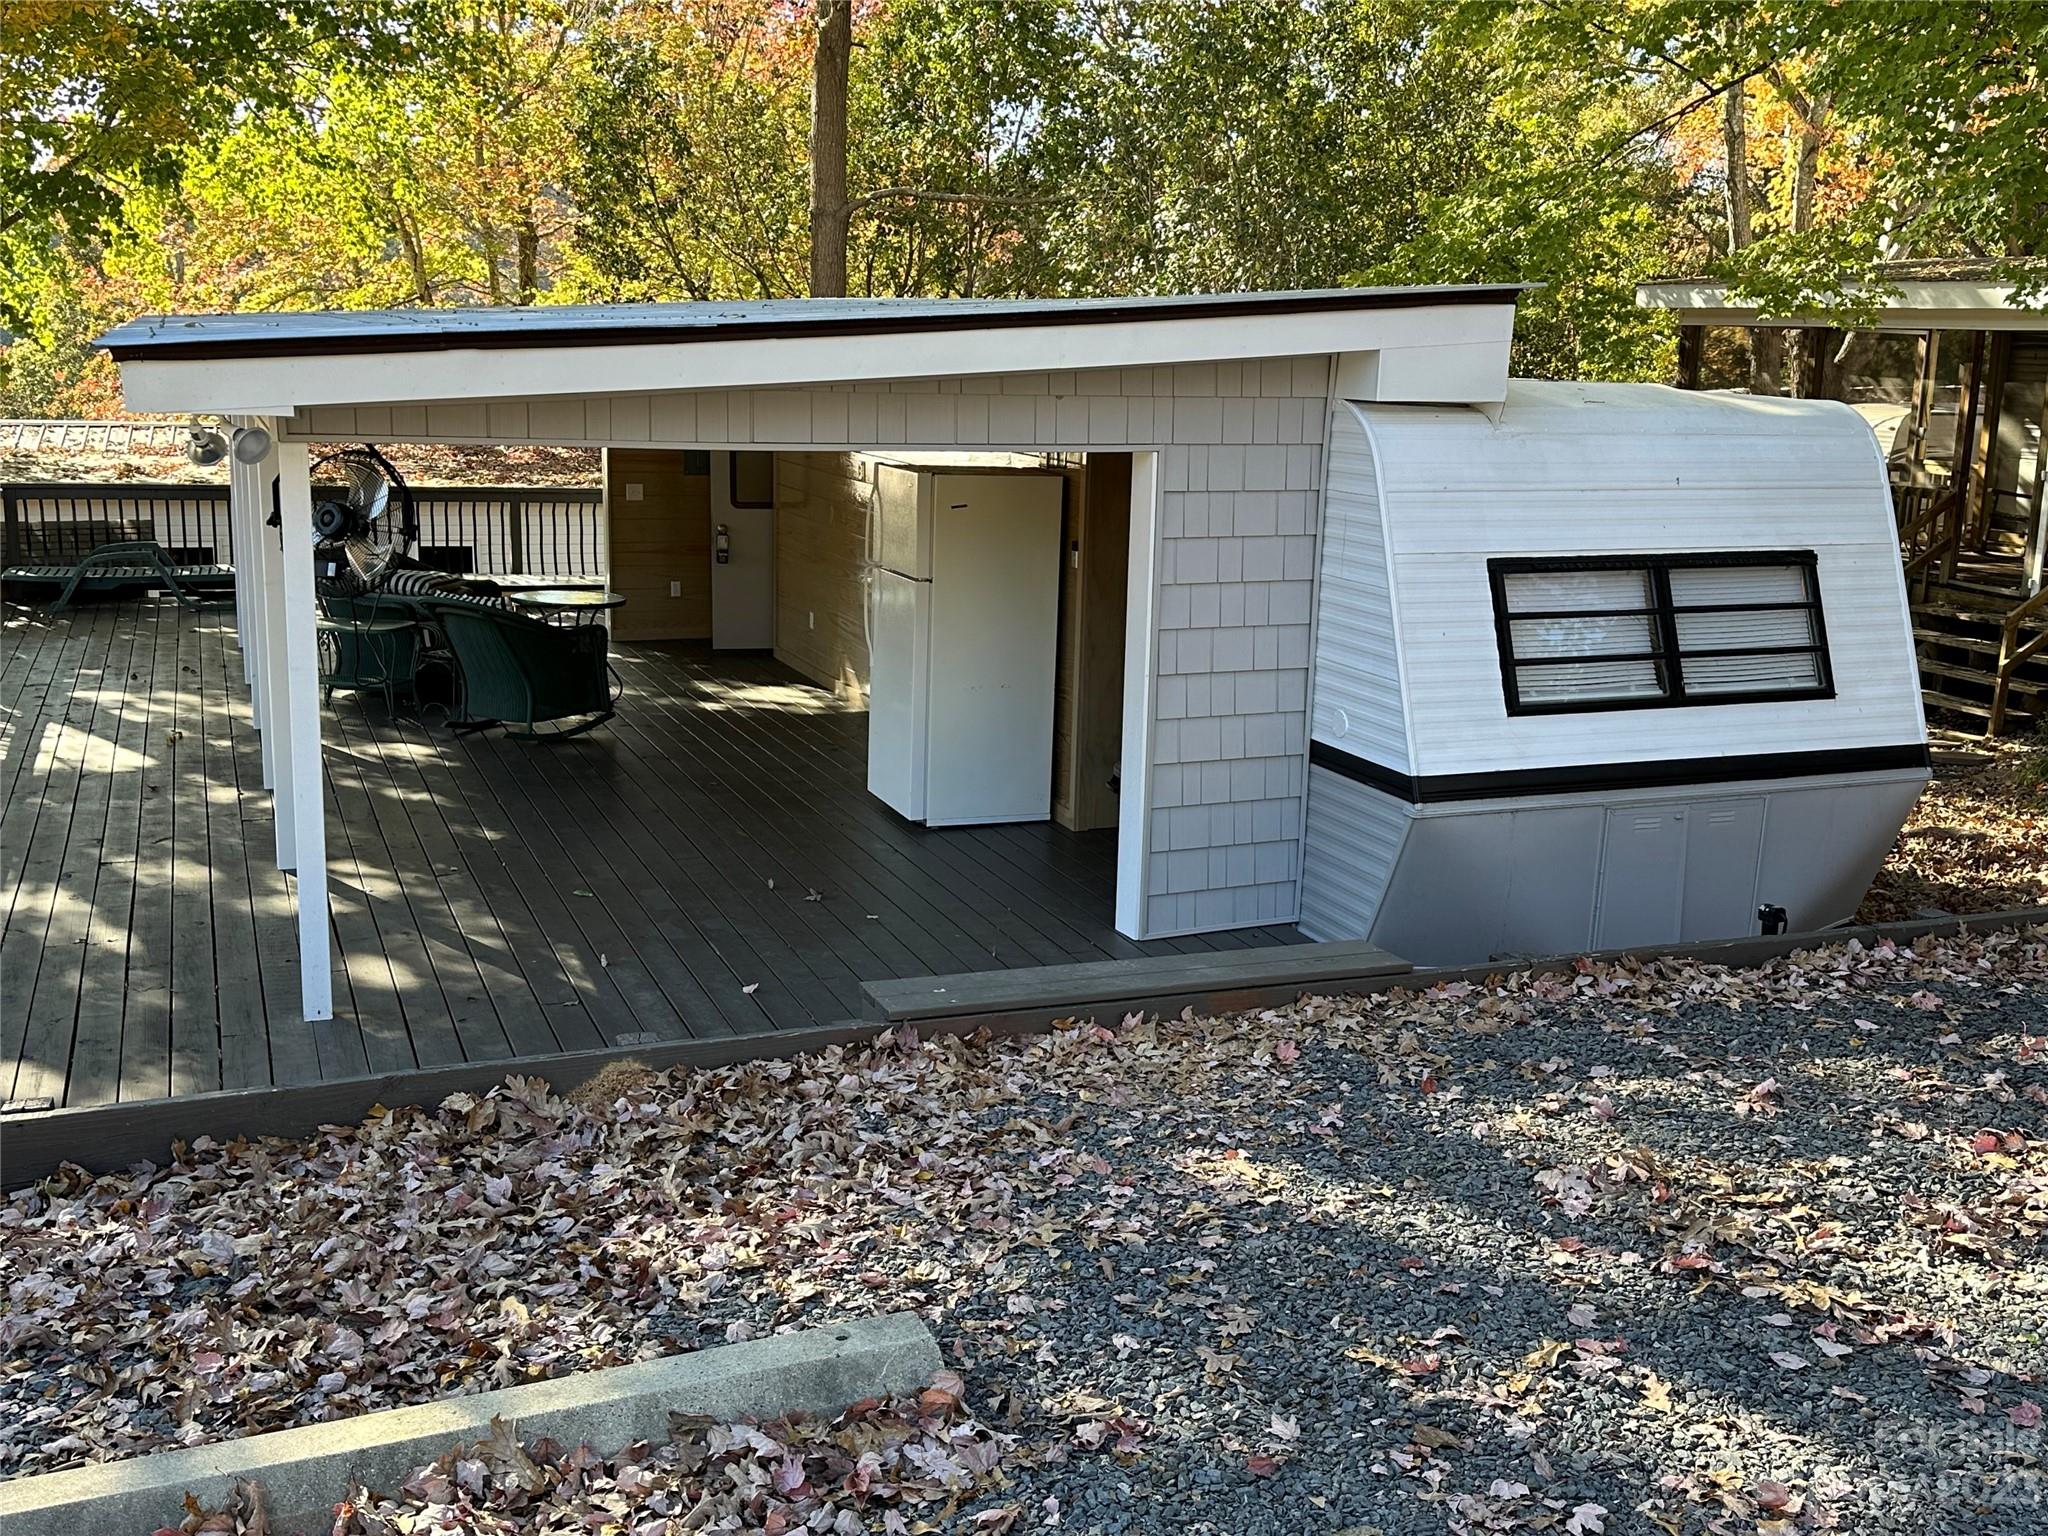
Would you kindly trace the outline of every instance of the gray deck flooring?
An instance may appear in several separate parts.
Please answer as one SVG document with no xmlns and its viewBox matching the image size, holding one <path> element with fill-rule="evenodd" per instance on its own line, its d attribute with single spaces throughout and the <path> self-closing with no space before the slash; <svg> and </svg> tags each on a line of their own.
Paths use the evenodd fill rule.
<svg viewBox="0 0 2048 1536">
<path fill-rule="evenodd" d="M 55 621 L 8 610 L 0 682 L 0 1100 L 82 1106 L 680 1039 L 741 1037 L 859 1018 L 861 981 L 1300 942 L 1292 927 L 1140 944 L 1113 932 L 1115 832 L 1073 834 L 1048 824 L 931 831 L 905 823 L 865 792 L 865 718 L 773 661 L 674 645 L 622 645 L 614 658 L 628 691 L 615 722 L 575 742 L 538 746 L 487 733 L 461 737 L 342 694 L 325 711 L 336 1019 L 310 1026 L 300 1019 L 291 880 L 274 868 L 269 804 L 227 606 L 191 614 L 164 602 L 89 605 Z"/>
</svg>

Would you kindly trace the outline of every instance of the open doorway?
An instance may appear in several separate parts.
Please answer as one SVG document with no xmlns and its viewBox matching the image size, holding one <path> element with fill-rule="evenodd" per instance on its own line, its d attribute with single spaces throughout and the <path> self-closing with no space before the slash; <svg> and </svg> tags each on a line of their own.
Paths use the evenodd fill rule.
<svg viewBox="0 0 2048 1536">
<path fill-rule="evenodd" d="M 778 454 L 776 657 L 840 697 L 871 709 L 871 789 L 907 819 L 931 825 L 1048 821 L 1078 833 L 1117 825 L 1129 529 L 1130 455 L 898 454 Z"/>
</svg>

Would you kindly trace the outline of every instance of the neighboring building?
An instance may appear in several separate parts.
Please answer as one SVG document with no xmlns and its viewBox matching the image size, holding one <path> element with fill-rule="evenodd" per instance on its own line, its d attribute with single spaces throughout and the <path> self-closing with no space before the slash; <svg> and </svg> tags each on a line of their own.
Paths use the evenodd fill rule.
<svg viewBox="0 0 2048 1536">
<path fill-rule="evenodd" d="M 1795 316 L 1771 316 L 1730 299 L 1725 288 L 1700 280 L 1669 279 L 1640 286 L 1639 304 L 1673 312 L 1680 325 L 1679 384 L 1683 388 L 1793 394 L 1845 401 L 1869 419 L 1887 456 L 1903 558 L 1914 598 L 1923 686 L 1929 706 L 1980 722 L 1993 733 L 2039 725 L 2048 701 L 2048 509 L 2044 500 L 2043 438 L 2048 412 L 2048 310 L 2024 306 L 1983 262 L 1897 264 L 1884 272 L 1892 287 L 1869 329 L 1851 331 Z"/>
</svg>

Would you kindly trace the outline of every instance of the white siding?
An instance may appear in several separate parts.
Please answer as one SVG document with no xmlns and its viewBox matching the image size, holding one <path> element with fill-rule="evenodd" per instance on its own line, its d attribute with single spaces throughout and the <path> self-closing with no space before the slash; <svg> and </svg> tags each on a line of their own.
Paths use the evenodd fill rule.
<svg viewBox="0 0 2048 1536">
<path fill-rule="evenodd" d="M 1351 408 L 1340 407 L 1333 417 L 1316 623 L 1318 636 L 1312 717 L 1314 738 L 1400 772 L 1410 771 L 1410 757 L 1395 622 L 1395 599 L 1390 580 L 1377 468 L 1370 440 Z"/>
<path fill-rule="evenodd" d="M 1309 937 L 1323 941 L 1370 937 L 1414 814 L 1402 801 L 1329 771 L 1311 767 L 1307 811 L 1308 844 L 1316 851 L 1303 870 L 1300 927 Z"/>
<path fill-rule="evenodd" d="M 1154 638 L 1157 649 L 1144 909 L 1148 937 L 1295 920 L 1306 771 L 1308 654 L 1331 360 L 1317 355 L 1201 364 L 899 380 L 803 389 L 726 390 L 519 401 L 516 410 L 473 401 L 394 408 L 313 407 L 290 423 L 290 436 L 401 441 L 596 443 L 709 448 L 1067 452 L 1159 449 L 1161 469 Z"/>
<path fill-rule="evenodd" d="M 1911 636 L 1882 465 L 1871 432 L 1846 406 L 1693 394 L 1658 387 L 1514 382 L 1497 420 L 1470 408 L 1346 406 L 1370 437 L 1379 472 L 1408 701 L 1412 772 L 1423 776 L 1573 764 L 1893 745 L 1925 739 Z M 1837 697 L 1827 700 L 1509 717 L 1505 708 L 1486 565 L 1494 557 L 1771 549 L 1814 550 Z M 1317 666 L 1331 666 L 1327 642 Z"/>
</svg>

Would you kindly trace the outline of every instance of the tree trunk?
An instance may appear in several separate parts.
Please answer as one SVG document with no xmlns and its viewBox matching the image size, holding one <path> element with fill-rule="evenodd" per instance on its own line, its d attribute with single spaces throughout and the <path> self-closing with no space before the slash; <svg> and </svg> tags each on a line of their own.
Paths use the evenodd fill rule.
<svg viewBox="0 0 2048 1536">
<path fill-rule="evenodd" d="M 1726 205 L 1729 255 L 1738 255 L 1754 241 L 1747 147 L 1746 88 L 1738 83 L 1723 93 L 1723 130 L 1726 167 Z M 1783 335 L 1775 329 L 1752 326 L 1749 330 L 1749 389 L 1752 394 L 1778 395 L 1783 349 Z"/>
<path fill-rule="evenodd" d="M 811 132 L 810 292 L 813 297 L 838 297 L 846 294 L 847 253 L 850 212 L 847 202 L 848 83 L 851 43 L 850 0 L 816 0 Z"/>
<path fill-rule="evenodd" d="M 539 233 L 530 213 L 516 229 L 517 292 L 515 302 L 522 306 L 531 304 L 537 295 L 538 281 Z"/>
<path fill-rule="evenodd" d="M 1726 203 L 1729 255 L 1736 255 L 1750 244 L 1753 238 L 1748 175 L 1746 126 L 1746 98 L 1743 86 L 1737 84 L 1723 94 L 1723 126 L 1726 167 Z"/>
<path fill-rule="evenodd" d="M 1818 166 L 1828 105 L 1823 97 L 1808 98 L 1786 86 L 1784 90 L 1798 120 L 1797 142 L 1792 161 L 1791 230 L 1796 236 L 1812 228 L 1815 217 Z M 1801 398 L 1815 398 L 1822 389 L 1823 358 L 1828 332 L 1809 327 L 1795 331 L 1789 363 L 1790 393 Z"/>
</svg>

